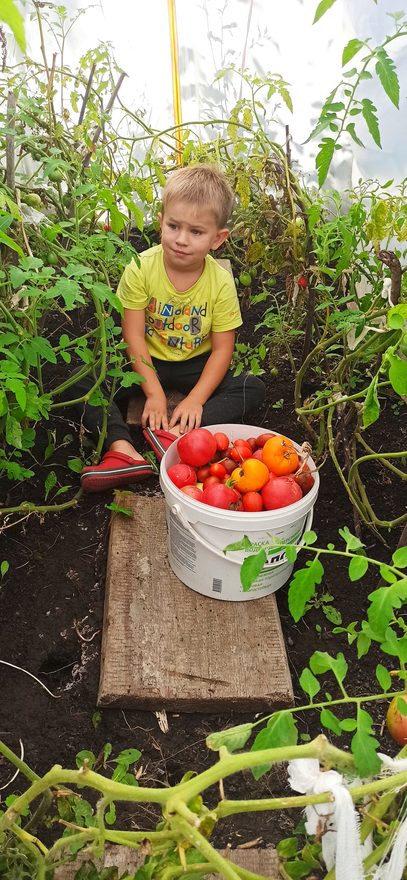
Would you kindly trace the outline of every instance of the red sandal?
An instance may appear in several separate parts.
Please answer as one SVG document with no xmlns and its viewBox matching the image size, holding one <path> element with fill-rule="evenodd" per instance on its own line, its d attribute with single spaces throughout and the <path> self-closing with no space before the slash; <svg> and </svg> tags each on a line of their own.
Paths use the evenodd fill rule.
<svg viewBox="0 0 407 880">
<path fill-rule="evenodd" d="M 81 473 L 81 484 L 84 491 L 89 493 L 103 491 L 116 488 L 141 481 L 154 474 L 151 464 L 144 460 L 136 460 L 121 452 L 112 451 L 106 453 L 99 464 L 85 467 Z"/>
<path fill-rule="evenodd" d="M 153 430 L 148 427 L 143 430 L 143 435 L 155 453 L 158 460 L 161 461 L 164 455 L 167 450 L 177 438 L 176 436 L 167 431 L 161 429 Z"/>
</svg>

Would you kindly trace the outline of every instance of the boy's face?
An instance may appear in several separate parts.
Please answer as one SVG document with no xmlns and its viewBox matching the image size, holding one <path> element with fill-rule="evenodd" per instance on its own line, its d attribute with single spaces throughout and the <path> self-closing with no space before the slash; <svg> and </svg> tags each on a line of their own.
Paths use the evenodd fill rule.
<svg viewBox="0 0 407 880">
<path fill-rule="evenodd" d="M 169 202 L 164 215 L 160 215 L 161 241 L 167 266 L 177 271 L 192 271 L 200 269 L 206 256 L 210 250 L 218 248 L 228 236 L 228 229 L 219 229 L 214 212 L 208 208 L 199 208 L 187 202 L 177 200 Z"/>
</svg>

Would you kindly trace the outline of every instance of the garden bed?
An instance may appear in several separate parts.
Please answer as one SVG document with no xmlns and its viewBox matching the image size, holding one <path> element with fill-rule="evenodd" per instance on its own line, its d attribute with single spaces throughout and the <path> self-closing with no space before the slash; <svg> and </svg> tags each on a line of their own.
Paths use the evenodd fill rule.
<svg viewBox="0 0 407 880">
<path fill-rule="evenodd" d="M 98 755 L 106 742 L 112 743 L 114 754 L 129 746 L 140 749 L 141 785 L 175 784 L 187 769 L 200 771 L 214 760 L 205 747 L 206 734 L 246 719 L 241 716 L 168 715 L 168 731 L 164 733 L 159 717 L 155 713 L 96 708 L 109 523 L 111 492 L 83 497 L 77 507 L 58 514 L 24 516 L 3 533 L 1 557 L 11 563 L 0 590 L 0 659 L 20 666 L 39 678 L 57 698 L 50 697 L 35 681 L 23 673 L 0 664 L 2 703 L 0 713 L 0 737 L 18 753 L 23 742 L 26 762 L 40 774 L 56 763 L 73 768 L 77 752 L 86 748 Z M 282 587 L 277 596 L 296 698 L 303 702 L 298 678 L 313 651 L 344 652 L 349 662 L 353 696 L 371 692 L 373 653 L 357 662 L 354 649 L 348 649 L 346 635 L 333 633 L 335 619 L 341 614 L 344 625 L 361 618 L 368 593 L 378 586 L 379 576 L 372 572 L 368 585 L 348 584 L 344 561 L 330 558 L 321 592 L 333 595 L 333 601 L 322 601 L 295 624 L 287 608 L 287 590 Z M 332 464 L 328 460 L 321 469 L 321 490 L 315 510 L 314 526 L 320 547 L 338 540 L 337 529 L 347 524 L 352 531 L 352 510 Z M 278 377 L 267 378 L 267 401 L 257 421 L 261 427 L 279 430 L 301 441 L 302 430 L 295 415 L 291 395 L 292 379 L 282 363 Z M 265 813 L 259 822 L 254 813 L 224 820 L 216 831 L 217 845 L 233 845 L 259 838 L 260 845 L 282 839 L 281 816 L 276 826 L 272 813 Z M 285 772 L 282 768 L 254 783 L 250 773 L 226 781 L 227 796 L 263 797 L 286 792 Z M 374 464 L 365 474 L 373 507 L 389 518 L 394 515 L 395 483 Z M 369 430 L 378 450 L 395 436 L 400 450 L 407 446 L 396 407 L 387 398 L 379 422 Z M 50 468 L 46 461 L 33 479 L 15 486 L 6 501 L 7 505 L 43 498 L 43 485 Z M 388 561 L 398 542 L 400 529 L 384 535 L 388 548 L 366 530 L 363 536 L 370 556 Z M 151 807 L 138 806 L 125 814 L 124 827 L 154 827 L 156 815 Z M 57 443 L 71 433 L 69 453 L 77 454 L 76 429 L 61 414 L 45 426 L 56 431 Z M 394 745 L 382 732 L 385 709 L 382 703 L 372 710 L 383 750 L 394 754 Z M 301 718 L 300 734 L 314 736 L 321 728 L 315 712 Z M 48 437 L 44 425 L 32 454 L 41 463 Z M 136 488 L 140 495 L 160 493 L 157 477 Z M 53 456 L 52 469 L 66 469 L 66 446 Z M 10 765 L 0 762 L 0 781 L 3 785 L 10 778 Z M 141 432 L 134 430 L 137 448 L 144 449 Z M 18 778 L 11 790 L 20 791 Z M 292 822 L 287 816 L 287 835 Z M 251 333 L 249 317 L 245 332 Z M 328 620 L 322 606 L 333 619 Z M 398 495 L 397 510 L 402 509 Z"/>
</svg>

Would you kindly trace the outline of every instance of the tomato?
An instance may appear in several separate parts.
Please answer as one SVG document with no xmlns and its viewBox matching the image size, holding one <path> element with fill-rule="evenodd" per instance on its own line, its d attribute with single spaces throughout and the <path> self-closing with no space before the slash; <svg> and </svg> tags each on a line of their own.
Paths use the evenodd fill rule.
<svg viewBox="0 0 407 880">
<path fill-rule="evenodd" d="M 202 501 L 208 505 L 223 509 L 231 509 L 239 500 L 239 494 L 235 490 L 220 483 L 216 485 L 214 484 L 204 488 Z"/>
<path fill-rule="evenodd" d="M 112 230 L 112 228 L 110 224 L 106 223 L 103 226 L 103 230 L 106 232 L 108 232 Z"/>
<path fill-rule="evenodd" d="M 58 255 L 51 251 L 46 255 L 45 259 L 46 265 L 53 266 L 57 266 L 59 262 Z"/>
<path fill-rule="evenodd" d="M 206 465 L 202 467 L 200 467 L 197 471 L 197 480 L 198 482 L 202 482 L 210 476 L 210 465 Z"/>
<path fill-rule="evenodd" d="M 291 476 L 284 476 L 276 477 L 272 475 L 261 491 L 261 494 L 265 509 L 270 510 L 278 509 L 292 504 L 299 500 L 302 496 L 302 490 Z"/>
<path fill-rule="evenodd" d="M 168 469 L 168 476 L 175 485 L 180 489 L 185 486 L 195 485 L 197 481 L 197 476 L 192 467 L 181 463 L 173 466 Z"/>
<path fill-rule="evenodd" d="M 222 463 L 224 468 L 225 468 L 226 473 L 230 475 L 236 467 L 236 462 L 231 458 L 227 457 L 227 458 L 222 459 Z"/>
<path fill-rule="evenodd" d="M 256 443 L 258 448 L 263 448 L 266 442 L 270 439 L 276 436 L 276 434 L 272 432 L 268 432 L 260 435 L 256 438 Z"/>
<path fill-rule="evenodd" d="M 229 439 L 226 434 L 220 432 L 216 432 L 214 436 L 218 450 L 222 451 L 226 451 L 229 446 Z"/>
<path fill-rule="evenodd" d="M 258 449 L 253 453 L 252 457 L 257 460 L 262 461 L 263 459 L 262 452 L 262 448 Z"/>
<path fill-rule="evenodd" d="M 240 445 L 235 445 L 230 451 L 230 457 L 236 462 L 241 462 L 251 457 L 252 455 L 252 451 L 250 447 L 246 444 L 242 444 Z"/>
<path fill-rule="evenodd" d="M 50 180 L 54 182 L 60 182 L 64 180 L 64 174 L 61 168 L 56 166 L 53 170 L 49 170 L 47 175 Z"/>
<path fill-rule="evenodd" d="M 283 476 L 291 473 L 298 468 L 299 461 L 299 457 L 292 443 L 288 438 L 281 436 L 276 436 L 267 441 L 263 448 L 263 461 L 267 466 L 271 472 L 277 476 Z"/>
<path fill-rule="evenodd" d="M 235 469 L 231 475 L 231 479 L 235 488 L 242 493 L 256 491 L 262 488 L 268 481 L 270 476 L 268 468 L 264 463 L 252 458 L 243 462 L 240 467 Z"/>
<path fill-rule="evenodd" d="M 315 480 L 308 465 L 303 463 L 298 473 L 293 473 L 293 477 L 302 490 L 304 496 L 310 491 L 314 484 Z"/>
<path fill-rule="evenodd" d="M 252 281 L 252 278 L 250 273 L 246 271 L 243 271 L 239 276 L 239 281 L 241 285 L 246 287 L 251 285 Z"/>
<path fill-rule="evenodd" d="M 221 483 L 222 482 L 219 477 L 218 477 L 214 475 L 209 475 L 203 482 L 203 488 L 205 489 L 209 486 Z"/>
<path fill-rule="evenodd" d="M 182 462 L 195 467 L 199 467 L 209 463 L 213 457 L 217 448 L 214 436 L 205 428 L 197 428 L 181 436 L 177 445 L 178 453 Z"/>
<path fill-rule="evenodd" d="M 251 448 L 254 452 L 257 447 L 257 439 L 253 437 L 249 438 L 245 441 Z"/>
<path fill-rule="evenodd" d="M 221 462 L 218 462 L 211 464 L 209 468 L 210 474 L 216 476 L 222 480 L 224 479 L 224 478 L 227 474 L 227 472 L 225 468 Z"/>
<path fill-rule="evenodd" d="M 243 509 L 247 512 L 259 512 L 263 510 L 264 506 L 262 497 L 260 493 L 255 491 L 249 491 L 243 495 L 242 499 Z"/>
<path fill-rule="evenodd" d="M 306 276 L 302 274 L 298 277 L 297 282 L 298 286 L 302 289 L 304 290 L 308 288 L 308 280 Z"/>
<path fill-rule="evenodd" d="M 203 496 L 203 491 L 196 486 L 189 485 L 181 487 L 180 491 L 192 498 L 194 500 L 202 502 Z"/>
<path fill-rule="evenodd" d="M 402 746 L 407 744 L 407 715 L 402 715 L 398 708 L 398 701 L 401 700 L 407 703 L 407 694 L 402 694 L 404 695 L 394 697 L 389 706 L 386 717 L 386 724 L 391 735 L 398 744 Z"/>
</svg>

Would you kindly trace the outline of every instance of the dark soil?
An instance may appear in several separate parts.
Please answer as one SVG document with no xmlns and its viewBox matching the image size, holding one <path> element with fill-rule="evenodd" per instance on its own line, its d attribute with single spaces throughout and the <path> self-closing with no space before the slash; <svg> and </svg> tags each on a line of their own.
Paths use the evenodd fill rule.
<svg viewBox="0 0 407 880">
<path fill-rule="evenodd" d="M 14 524 L 6 519 L 0 560 L 8 560 L 11 566 L 0 587 L 0 660 L 17 665 L 38 677 L 54 694 L 52 698 L 25 672 L 0 664 L 0 737 L 19 754 L 22 741 L 27 763 L 40 775 L 54 763 L 72 768 L 77 751 L 87 748 L 99 755 L 105 742 L 112 742 L 114 755 L 129 745 L 141 749 L 141 785 L 175 784 L 187 770 L 201 771 L 215 760 L 215 755 L 207 751 L 204 740 L 208 733 L 250 718 L 239 716 L 168 715 L 169 732 L 162 732 L 154 712 L 96 710 L 109 521 L 106 505 L 112 500 L 111 492 L 82 498 L 78 507 L 56 514 L 23 516 Z M 375 690 L 373 671 L 377 659 L 371 654 L 359 661 L 343 635 L 337 635 L 320 608 L 313 608 L 300 623 L 294 624 L 287 607 L 286 591 L 283 587 L 277 596 L 297 702 L 306 702 L 297 681 L 313 650 L 344 651 L 351 667 L 350 684 L 353 696 Z M 62 483 L 76 483 L 76 477 L 66 467 L 67 454 L 78 455 L 77 428 L 60 415 L 38 431 L 38 442 L 33 454 L 39 465 L 35 478 L 7 490 L 6 506 L 43 498 L 44 480 L 52 468 Z M 321 547 L 330 541 L 338 543 L 338 528 L 346 524 L 353 530 L 352 510 L 333 466 L 327 461 L 321 469 L 321 489 L 315 511 L 314 527 Z M 335 597 L 333 605 L 341 614 L 345 625 L 361 616 L 368 593 L 378 586 L 379 576 L 373 573 L 362 583 L 349 584 L 343 562 L 328 561 L 323 587 Z M 256 421 L 259 427 L 279 430 L 299 439 L 303 433 L 293 410 L 292 381 L 282 364 L 278 378 L 268 380 L 267 403 Z M 259 843 L 274 842 L 290 833 L 290 816 L 256 815 L 224 821 L 217 832 L 217 841 L 234 845 L 259 837 Z M 391 518 L 405 509 L 399 481 L 377 466 L 363 473 L 374 509 Z M 235 797 L 276 795 L 285 791 L 285 773 L 282 768 L 254 783 L 250 773 L 226 781 L 226 796 Z M 386 401 L 379 421 L 369 432 L 376 450 L 389 448 L 389 438 L 396 437 L 400 449 L 400 419 L 390 399 Z M 381 544 L 368 530 L 362 534 L 371 556 L 387 560 L 397 544 L 401 530 L 393 530 Z M 122 826 L 131 828 L 154 827 L 156 814 L 150 807 L 137 807 L 122 816 Z M 55 430 L 58 443 L 68 434 L 72 439 L 49 460 L 43 462 L 48 430 Z M 299 723 L 301 733 L 314 735 L 319 731 L 318 718 L 308 713 Z M 6 761 L 0 761 L 0 786 L 13 775 Z M 384 706 L 375 709 L 376 731 L 381 735 Z M 139 492 L 160 492 L 155 477 Z M 395 754 L 394 746 L 383 733 L 382 750 Z M 21 777 L 2 796 L 22 790 Z M 246 335 L 257 321 L 247 313 Z M 144 450 L 141 434 L 134 436 L 140 450 Z"/>
</svg>

